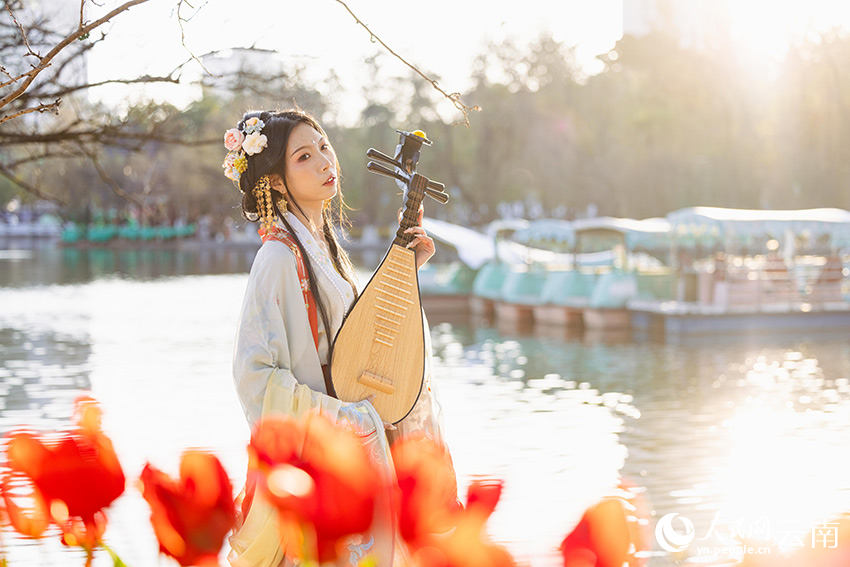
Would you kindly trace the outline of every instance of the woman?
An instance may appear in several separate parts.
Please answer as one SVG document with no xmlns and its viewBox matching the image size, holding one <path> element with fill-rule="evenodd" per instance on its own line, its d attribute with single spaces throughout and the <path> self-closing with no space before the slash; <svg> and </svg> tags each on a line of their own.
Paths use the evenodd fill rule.
<svg viewBox="0 0 850 567">
<path fill-rule="evenodd" d="M 233 370 L 236 389 L 249 425 L 254 426 L 262 417 L 275 414 L 299 416 L 314 408 L 358 430 L 372 458 L 390 474 L 389 445 L 397 438 L 414 434 L 423 435 L 442 443 L 439 409 L 427 378 L 423 393 L 410 415 L 393 427 L 384 424 L 368 400 L 346 404 L 330 396 L 325 368 L 329 363 L 333 339 L 357 294 L 352 266 L 331 228 L 331 204 L 336 201 L 341 208 L 338 161 L 324 131 L 312 117 L 300 111 L 246 113 L 236 128 L 225 133 L 225 145 L 230 151 L 224 163 L 225 174 L 236 182 L 242 194 L 242 213 L 248 220 L 259 222 L 263 243 L 252 265 L 236 338 Z M 233 565 L 272 566 L 287 563 L 281 552 L 274 513 L 269 506 L 255 499 L 239 530 L 231 540 Z M 368 551 L 381 567 L 404 562 L 403 552 L 397 544 L 390 516 L 377 514 Z M 435 253 L 434 243 L 419 225 L 408 230 L 416 236 L 409 246 L 415 250 L 417 266 L 421 266 Z M 350 547 L 352 561 L 363 553 L 354 540 Z"/>
</svg>

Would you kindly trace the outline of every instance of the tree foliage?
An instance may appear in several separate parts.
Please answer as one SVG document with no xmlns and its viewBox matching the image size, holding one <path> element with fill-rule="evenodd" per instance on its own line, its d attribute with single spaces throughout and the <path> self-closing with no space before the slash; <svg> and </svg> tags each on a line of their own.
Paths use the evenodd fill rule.
<svg viewBox="0 0 850 567">
<path fill-rule="evenodd" d="M 546 33 L 525 45 L 514 39 L 484 45 L 471 70 L 472 88 L 463 96 L 484 110 L 470 115 L 471 127 L 452 126 L 457 117 L 438 113 L 441 98 L 422 75 L 408 70 L 394 76 L 395 61 L 382 50 L 364 61 L 360 118 L 354 125 L 339 121 L 339 86 L 335 74 L 308 81 L 305 67 L 284 62 L 274 53 L 248 49 L 242 58 L 204 59 L 205 64 L 221 63 L 225 70 L 203 80 L 202 97 L 183 110 L 166 104 L 140 103 L 121 113 L 81 101 L 55 119 L 0 125 L 0 143 L 4 147 L 0 168 L 8 180 L 0 189 L 8 195 L 12 179 L 33 194 L 61 197 L 69 216 L 81 216 L 88 207 L 159 207 L 161 214 L 193 218 L 201 214 L 238 216 L 238 193 L 221 173 L 221 136 L 247 109 L 300 107 L 318 116 L 326 126 L 342 165 L 343 184 L 355 223 L 392 224 L 401 202 L 394 184 L 365 171 L 365 150 L 371 146 L 390 153 L 397 142 L 396 129 L 423 129 L 436 143 L 423 151 L 420 172 L 445 184 L 453 198 L 447 206 L 430 206 L 427 213 L 465 224 L 484 223 L 506 213 L 570 217 L 592 207 L 602 214 L 644 218 L 695 205 L 753 208 L 802 208 L 826 206 L 850 208 L 850 38 L 839 30 L 796 43 L 771 78 L 744 65 L 728 42 L 700 50 L 684 47 L 676 38 L 660 31 L 640 37 L 626 36 L 600 58 L 603 70 L 589 77 L 578 64 L 575 51 Z"/>
</svg>

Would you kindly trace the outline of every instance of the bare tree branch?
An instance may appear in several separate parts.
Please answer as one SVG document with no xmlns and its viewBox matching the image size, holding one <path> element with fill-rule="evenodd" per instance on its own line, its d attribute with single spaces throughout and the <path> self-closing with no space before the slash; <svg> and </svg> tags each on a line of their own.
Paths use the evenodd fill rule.
<svg viewBox="0 0 850 567">
<path fill-rule="evenodd" d="M 80 152 L 69 149 L 60 151 L 53 151 L 49 150 L 33 153 L 26 157 L 13 161 L 4 163 L 4 167 L 9 171 L 12 171 L 26 164 L 50 159 L 77 159 L 86 156 Z"/>
<path fill-rule="evenodd" d="M 53 58 L 74 41 L 107 22 L 117 15 L 136 5 L 148 2 L 150 0 L 129 0 L 94 22 L 79 28 L 67 36 L 54 47 L 48 54 L 41 58 L 39 63 L 16 90 L 8 94 L 0 99 L 0 109 L 24 94 L 37 75 L 52 63 Z"/>
<path fill-rule="evenodd" d="M 5 82 L 0 85 L 0 89 L 10 85 L 35 72 L 34 69 L 20 75 L 16 77 L 12 77 L 6 70 L 7 69 L 3 68 L 2 72 L 10 77 L 10 81 Z"/>
<path fill-rule="evenodd" d="M 31 47 L 29 43 L 27 34 L 23 27 L 19 22 L 12 11 L 11 6 L 6 2 L 6 8 L 12 19 L 14 23 L 20 31 L 21 36 L 23 41 L 26 46 L 28 51 L 28 55 L 36 56 L 38 59 L 42 59 L 41 56 L 34 52 Z"/>
<path fill-rule="evenodd" d="M 4 165 L 0 164 L 0 174 L 25 191 L 41 199 L 52 201 L 62 205 L 68 205 L 68 200 L 52 195 L 46 193 L 20 179 L 14 172 L 7 169 Z"/>
<path fill-rule="evenodd" d="M 96 153 L 88 150 L 82 144 L 79 149 L 86 155 L 101 178 L 112 190 L 115 195 L 142 208 L 143 203 L 133 195 L 122 189 L 118 183 L 104 170 L 99 161 Z"/>
<path fill-rule="evenodd" d="M 188 139 L 179 137 L 163 135 L 148 131 L 138 132 L 130 132 L 122 131 L 120 126 L 109 128 L 96 128 L 80 131 L 76 130 L 27 135 L 28 134 L 6 134 L 0 133 L 0 144 L 7 147 L 18 146 L 25 146 L 31 144 L 47 144 L 80 140 L 91 143 L 98 142 L 130 150 L 139 150 L 145 143 L 154 142 L 178 146 L 194 146 L 218 144 L 222 141 L 218 137 L 206 139 Z"/>
<path fill-rule="evenodd" d="M 6 69 L 6 68 L 1 65 L 0 66 L 0 73 L 1 73 L 7 76 L 12 81 L 10 82 L 15 82 L 16 80 Z M 0 84 L 0 88 L 12 83 L 7 82 L 7 83 Z"/>
<path fill-rule="evenodd" d="M 133 79 L 111 79 L 89 84 L 67 87 L 50 94 L 50 96 L 65 96 L 76 91 L 94 88 L 110 84 L 120 84 L 159 83 L 166 83 L 179 84 L 179 79 L 165 76 L 160 77 L 146 75 Z"/>
<path fill-rule="evenodd" d="M 59 107 L 61 103 L 61 99 L 57 98 L 53 103 L 45 104 L 41 104 L 36 107 L 31 107 L 17 112 L 13 114 L 0 117 L 0 124 L 21 116 L 27 114 L 37 112 L 42 113 L 48 111 L 54 112 L 57 115 L 59 111 Z"/>
<path fill-rule="evenodd" d="M 364 28 L 370 35 L 371 40 L 380 43 L 387 51 L 428 82 L 439 92 L 451 102 L 456 108 L 462 112 L 464 120 L 456 124 L 463 124 L 468 127 L 470 126 L 469 117 L 469 112 L 482 110 L 478 105 L 470 107 L 463 103 L 460 99 L 461 94 L 457 92 L 449 94 L 440 87 L 437 82 L 425 74 L 416 67 L 407 61 L 390 48 L 387 44 L 371 31 L 367 24 L 361 21 L 348 6 L 343 0 L 334 0 L 338 3 L 342 5 L 355 20 L 357 24 Z"/>
<path fill-rule="evenodd" d="M 184 26 L 184 23 L 190 21 L 198 11 L 204 7 L 209 1 L 205 2 L 192 16 L 185 18 L 181 15 L 181 10 L 184 5 L 189 6 L 189 8 L 194 9 L 194 6 L 187 0 L 179 0 L 176 9 L 177 18 L 181 33 L 181 42 L 183 46 L 190 55 L 192 60 L 196 61 L 207 74 L 214 77 L 219 77 L 209 71 L 203 63 L 186 44 L 186 38 Z"/>
</svg>

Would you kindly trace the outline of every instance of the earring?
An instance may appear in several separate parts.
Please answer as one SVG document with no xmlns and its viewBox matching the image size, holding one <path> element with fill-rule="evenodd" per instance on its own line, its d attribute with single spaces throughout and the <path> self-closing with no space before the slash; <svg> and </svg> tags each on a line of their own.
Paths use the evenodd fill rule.
<svg viewBox="0 0 850 567">
<path fill-rule="evenodd" d="M 281 198 L 277 200 L 277 205 L 279 210 L 282 215 L 285 215 L 288 211 L 288 205 L 287 200 L 285 196 L 281 196 Z"/>
</svg>

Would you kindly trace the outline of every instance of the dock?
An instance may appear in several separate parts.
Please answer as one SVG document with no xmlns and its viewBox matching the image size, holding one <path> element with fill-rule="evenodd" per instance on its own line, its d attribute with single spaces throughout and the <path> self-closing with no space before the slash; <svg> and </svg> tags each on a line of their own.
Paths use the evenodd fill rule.
<svg viewBox="0 0 850 567">
<path fill-rule="evenodd" d="M 673 334 L 680 335 L 759 332 L 766 330 L 811 330 L 850 329 L 850 302 L 831 302 L 816 306 L 803 302 L 790 304 L 737 306 L 733 308 L 689 302 L 668 301 L 634 300 L 629 305 L 632 330 L 669 335 Z"/>
</svg>

